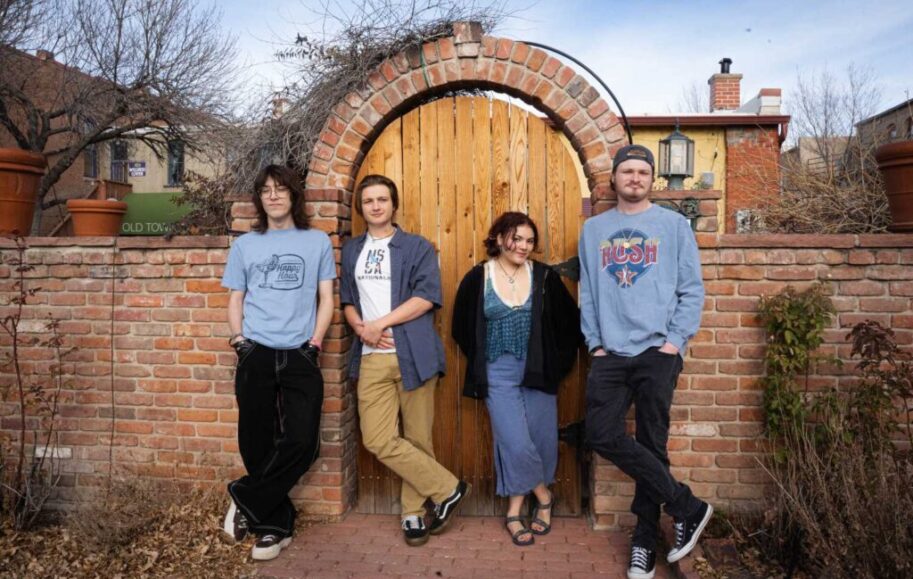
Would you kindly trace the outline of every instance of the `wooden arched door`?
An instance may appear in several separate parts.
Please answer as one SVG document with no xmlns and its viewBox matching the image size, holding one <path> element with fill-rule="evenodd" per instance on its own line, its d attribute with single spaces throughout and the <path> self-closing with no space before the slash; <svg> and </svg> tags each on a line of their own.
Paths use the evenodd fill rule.
<svg viewBox="0 0 913 579">
<path fill-rule="evenodd" d="M 436 394 L 435 451 L 439 461 L 474 486 L 473 494 L 461 510 L 463 514 L 490 515 L 503 514 L 507 502 L 496 497 L 490 423 L 484 402 L 460 396 L 466 364 L 450 334 L 453 299 L 462 276 L 486 256 L 482 242 L 493 219 L 506 210 L 526 211 L 540 227 L 540 251 L 534 258 L 554 265 L 575 256 L 581 223 L 583 175 L 578 161 L 565 137 L 541 118 L 503 100 L 460 96 L 443 98 L 418 107 L 391 123 L 375 141 L 359 172 L 358 181 L 366 174 L 381 173 L 395 181 L 401 193 L 397 224 L 434 242 L 440 258 L 444 304 L 435 318 L 445 346 L 447 371 Z M 358 511 L 373 513 L 399 513 L 399 479 L 360 446 L 358 462 L 359 490 Z M 573 515 L 581 514 L 581 482 L 577 449 L 561 441 L 555 494 L 558 501 L 556 514 Z M 559 396 L 559 422 L 562 427 L 581 421 L 583 414 L 585 379 L 579 362 L 562 385 Z M 365 231 L 363 220 L 353 211 L 353 236 Z M 577 294 L 576 282 L 564 279 L 573 296 Z"/>
</svg>

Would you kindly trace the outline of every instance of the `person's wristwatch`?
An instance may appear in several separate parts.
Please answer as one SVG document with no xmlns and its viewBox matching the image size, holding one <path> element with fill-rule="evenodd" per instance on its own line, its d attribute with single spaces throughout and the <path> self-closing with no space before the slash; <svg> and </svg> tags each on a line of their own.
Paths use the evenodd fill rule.
<svg viewBox="0 0 913 579">
<path fill-rule="evenodd" d="M 228 342 L 230 346 L 234 347 L 237 338 L 243 338 L 243 334 L 241 333 L 236 333 L 229 337 Z"/>
</svg>

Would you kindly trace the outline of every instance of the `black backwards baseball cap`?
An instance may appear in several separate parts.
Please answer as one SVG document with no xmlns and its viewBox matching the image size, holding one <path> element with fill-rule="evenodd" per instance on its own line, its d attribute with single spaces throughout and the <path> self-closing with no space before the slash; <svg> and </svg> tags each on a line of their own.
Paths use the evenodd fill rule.
<svg viewBox="0 0 913 579">
<path fill-rule="evenodd" d="M 641 145 L 626 145 L 618 150 L 615 155 L 613 161 L 613 173 L 621 163 L 633 159 L 647 162 L 655 172 L 655 166 L 653 153 L 647 148 Z"/>
</svg>

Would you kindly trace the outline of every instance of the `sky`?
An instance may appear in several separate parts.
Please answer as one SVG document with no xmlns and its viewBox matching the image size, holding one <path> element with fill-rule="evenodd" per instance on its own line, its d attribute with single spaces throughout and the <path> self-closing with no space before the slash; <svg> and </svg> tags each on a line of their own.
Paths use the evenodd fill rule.
<svg viewBox="0 0 913 579">
<path fill-rule="evenodd" d="M 747 101 L 762 88 L 783 88 L 784 108 L 788 110 L 799 78 L 810 79 L 827 70 L 840 80 L 850 65 L 870 70 L 881 93 L 880 111 L 913 97 L 913 3 L 909 0 L 873 0 L 867 3 L 836 0 L 749 1 L 669 0 L 584 1 L 580 0 L 506 0 L 506 10 L 512 14 L 492 33 L 496 36 L 542 43 L 566 52 L 585 63 L 613 90 L 627 114 L 666 114 L 684 111 L 683 92 L 694 86 L 706 92 L 708 78 L 719 69 L 718 61 L 725 56 L 733 60 L 731 72 L 742 74 L 742 101 Z M 220 0 L 223 28 L 237 36 L 242 80 L 260 94 L 294 79 L 294 71 L 274 58 L 276 50 L 289 45 L 297 33 L 310 34 L 320 31 L 322 6 L 328 3 L 333 11 L 352 10 L 349 0 Z"/>
</svg>

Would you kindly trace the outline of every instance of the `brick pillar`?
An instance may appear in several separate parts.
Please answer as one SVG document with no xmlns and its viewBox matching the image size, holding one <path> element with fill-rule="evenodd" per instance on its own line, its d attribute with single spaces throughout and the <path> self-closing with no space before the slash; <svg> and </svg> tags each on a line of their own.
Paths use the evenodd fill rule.
<svg viewBox="0 0 913 579">
<path fill-rule="evenodd" d="M 726 169 L 725 233 L 737 233 L 736 216 L 739 210 L 755 208 L 765 200 L 776 197 L 779 193 L 779 181 L 780 177 L 779 160 L 780 149 L 777 129 L 772 127 L 736 127 L 726 129 L 727 164 Z"/>
</svg>

